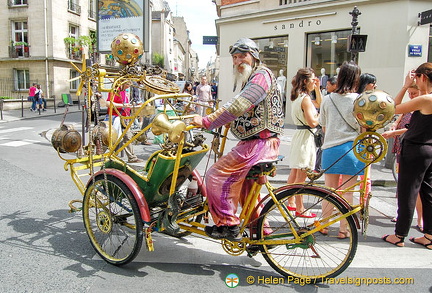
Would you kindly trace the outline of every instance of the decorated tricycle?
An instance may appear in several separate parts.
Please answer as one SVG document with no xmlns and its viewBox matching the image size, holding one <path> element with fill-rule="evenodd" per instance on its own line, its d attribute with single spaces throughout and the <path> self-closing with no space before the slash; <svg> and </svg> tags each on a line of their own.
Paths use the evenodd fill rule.
<svg viewBox="0 0 432 293">
<path fill-rule="evenodd" d="M 71 201 L 71 209 L 81 209 L 85 228 L 94 249 L 107 262 L 116 265 L 123 265 L 132 261 L 139 253 L 144 240 L 147 250 L 153 251 L 152 232 L 162 232 L 175 237 L 184 237 L 193 233 L 206 237 L 204 229 L 210 218 L 206 198 L 206 189 L 202 175 L 197 171 L 197 167 L 207 153 L 214 152 L 216 158 L 222 154 L 228 129 L 203 133 L 187 123 L 194 116 L 189 114 L 188 108 L 194 103 L 189 95 L 176 93 L 178 88 L 163 77 L 163 71 L 154 68 L 138 66 L 136 62 L 142 53 L 142 45 L 138 38 L 131 34 L 122 34 L 113 41 L 113 56 L 124 66 L 118 71 L 105 69 L 96 64 L 88 68 L 83 64 L 79 94 L 83 88 L 89 105 L 97 92 L 115 92 L 123 83 L 132 83 L 141 89 L 158 94 L 134 108 L 130 116 L 116 115 L 122 125 L 122 133 L 114 131 L 113 120 L 116 109 L 110 101 L 108 120 L 89 127 L 87 143 L 81 147 L 81 140 L 76 131 L 64 125 L 53 134 L 53 144 L 82 195 L 82 201 Z M 260 253 L 271 266 L 282 275 L 297 278 L 306 278 L 313 282 L 319 282 L 338 275 L 348 267 L 356 252 L 358 238 L 357 230 L 362 226 L 365 232 L 368 220 L 368 204 L 370 196 L 364 192 L 370 164 L 381 160 L 385 155 L 387 148 L 386 142 L 375 130 L 384 125 L 394 112 L 392 101 L 384 92 L 363 94 L 356 102 L 354 113 L 369 131 L 362 134 L 354 141 L 353 149 L 359 159 L 367 163 L 365 179 L 349 189 L 341 191 L 314 184 L 314 180 L 323 174 L 309 173 L 311 182 L 307 184 L 286 185 L 278 188 L 273 187 L 267 178 L 275 173 L 277 161 L 263 161 L 251 168 L 247 178 L 253 180 L 253 186 L 240 214 L 240 231 L 243 238 L 239 241 L 221 240 L 222 247 L 230 256 L 247 253 L 250 257 Z M 120 154 L 128 145 L 140 139 L 148 130 L 163 137 L 160 148 L 150 156 L 144 165 L 129 164 L 120 158 Z M 152 116 L 148 125 L 135 132 L 130 140 L 124 141 L 124 137 L 131 128 L 134 120 L 145 114 L 155 100 L 163 101 L 163 109 Z M 343 240 L 318 233 L 322 230 L 342 220 L 348 221 L 349 237 Z M 317 215 L 312 218 L 300 217 L 288 209 L 288 200 L 295 195 L 302 195 L 306 210 Z M 347 191 L 357 191 L 360 195 L 359 205 L 351 205 L 340 195 Z M 332 207 L 331 215 L 324 216 L 323 206 Z M 112 88 L 104 88 L 105 79 L 113 80 Z M 206 137 L 213 137 L 210 146 L 205 143 Z M 263 192 L 267 195 L 258 203 L 259 196 Z M 168 110 L 176 109 L 174 115 L 167 115 Z M 251 217 L 261 207 L 258 218 Z M 179 103 L 184 106 L 180 109 L 175 106 Z M 75 154 L 71 159 L 66 152 Z M 77 202 L 82 203 L 82 207 L 76 207 Z"/>
</svg>

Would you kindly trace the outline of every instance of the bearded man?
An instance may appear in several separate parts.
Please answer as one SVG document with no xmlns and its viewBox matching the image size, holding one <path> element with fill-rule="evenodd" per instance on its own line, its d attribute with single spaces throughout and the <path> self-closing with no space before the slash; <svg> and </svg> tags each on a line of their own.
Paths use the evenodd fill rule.
<svg viewBox="0 0 432 293">
<path fill-rule="evenodd" d="M 246 176 L 251 167 L 261 160 L 276 160 L 279 153 L 280 140 L 278 136 L 282 131 L 284 122 L 283 103 L 277 87 L 276 79 L 271 70 L 261 64 L 259 57 L 259 49 L 255 42 L 246 38 L 240 38 L 229 50 L 232 57 L 235 77 L 235 86 L 239 82 L 243 85 L 239 93 L 230 101 L 213 113 L 205 117 L 195 116 L 192 122 L 196 125 L 208 129 L 215 129 L 231 122 L 230 130 L 240 141 L 228 154 L 220 158 L 208 171 L 205 180 L 209 207 L 215 226 L 206 226 L 205 231 L 207 235 L 215 239 L 227 239 L 233 241 L 240 241 L 242 237 L 239 232 L 240 221 L 236 214 L 238 204 L 244 205 L 252 183 Z M 254 217 L 258 218 L 258 211 Z M 252 232 L 254 227 L 250 227 Z"/>
</svg>

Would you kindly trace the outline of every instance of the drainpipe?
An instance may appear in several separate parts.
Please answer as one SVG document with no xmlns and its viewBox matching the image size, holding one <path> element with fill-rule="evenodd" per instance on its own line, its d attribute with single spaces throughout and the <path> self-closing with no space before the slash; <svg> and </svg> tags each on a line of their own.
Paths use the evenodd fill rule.
<svg viewBox="0 0 432 293">
<path fill-rule="evenodd" d="M 47 26 L 47 0 L 44 0 L 44 33 L 45 53 L 45 65 L 46 85 L 46 98 L 49 98 L 50 96 L 50 87 L 49 78 L 48 59 L 48 45 Z"/>
</svg>

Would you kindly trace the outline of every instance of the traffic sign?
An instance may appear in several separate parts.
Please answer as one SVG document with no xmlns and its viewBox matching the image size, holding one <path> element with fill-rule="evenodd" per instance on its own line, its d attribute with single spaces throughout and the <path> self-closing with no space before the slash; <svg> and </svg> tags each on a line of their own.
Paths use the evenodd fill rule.
<svg viewBox="0 0 432 293">
<path fill-rule="evenodd" d="M 347 49 L 348 52 L 365 52 L 367 37 L 367 35 L 351 34 L 352 35 L 348 36 Z"/>
</svg>

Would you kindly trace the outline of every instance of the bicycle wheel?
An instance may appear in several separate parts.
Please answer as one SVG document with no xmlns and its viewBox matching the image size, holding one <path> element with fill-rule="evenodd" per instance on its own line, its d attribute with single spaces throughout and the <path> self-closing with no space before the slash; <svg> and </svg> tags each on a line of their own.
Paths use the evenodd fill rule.
<svg viewBox="0 0 432 293">
<path fill-rule="evenodd" d="M 85 192 L 83 202 L 83 213 L 84 225 L 92 245 L 98 254 L 106 261 L 111 264 L 118 265 L 123 265 L 132 261 L 137 255 L 141 249 L 143 238 L 143 223 L 141 219 L 138 206 L 131 192 L 127 187 L 120 179 L 109 174 L 106 174 L 106 181 L 103 175 L 98 175 L 88 187 Z"/>
<path fill-rule="evenodd" d="M 329 227 L 328 235 L 324 235 L 318 232 L 303 238 L 303 242 L 283 245 L 262 245 L 260 248 L 266 261 L 278 272 L 286 277 L 290 276 L 296 279 L 307 279 L 314 283 L 323 281 L 327 278 L 332 278 L 343 272 L 349 265 L 353 259 L 357 248 L 358 236 L 353 216 L 346 217 L 348 236 L 344 239 L 337 238 L 339 227 L 338 222 Z M 258 224 L 258 237 L 262 239 L 275 240 L 285 239 L 289 240 L 294 239 L 293 232 L 290 225 L 294 227 L 295 231 L 300 235 L 315 228 L 319 222 L 324 223 L 337 215 L 347 213 L 347 208 L 336 199 L 321 191 L 302 188 L 294 188 L 279 192 L 275 196 L 284 207 L 288 206 L 288 199 L 293 196 L 302 195 L 304 205 L 308 212 L 317 214 L 312 218 L 294 217 L 295 212 L 290 212 L 285 208 L 286 213 L 290 213 L 289 222 L 284 218 L 273 201 L 267 203 L 261 213 Z M 327 211 L 325 216 L 322 208 Z"/>
</svg>

